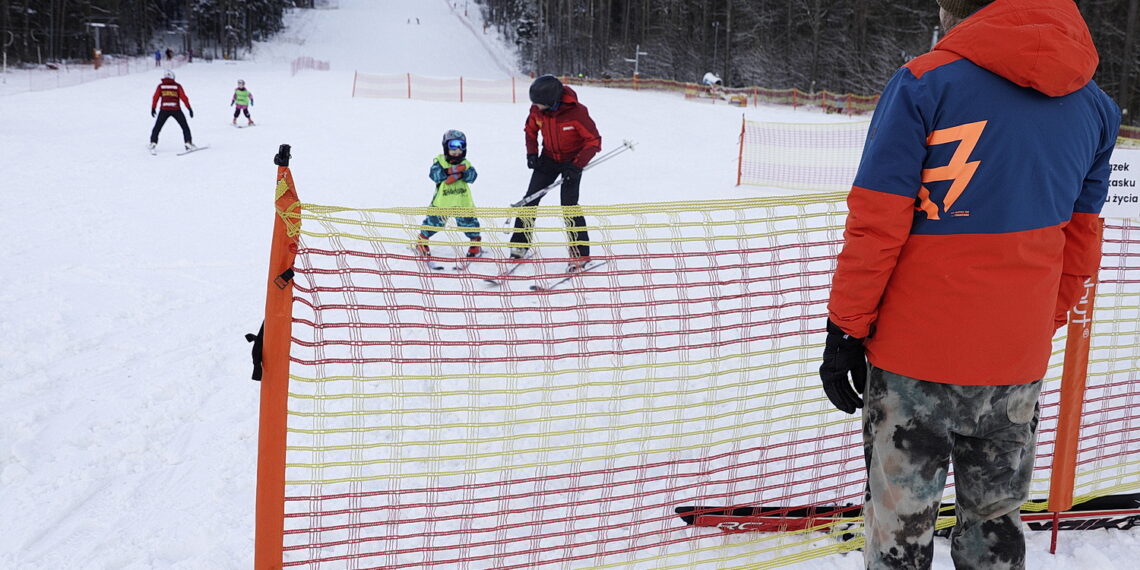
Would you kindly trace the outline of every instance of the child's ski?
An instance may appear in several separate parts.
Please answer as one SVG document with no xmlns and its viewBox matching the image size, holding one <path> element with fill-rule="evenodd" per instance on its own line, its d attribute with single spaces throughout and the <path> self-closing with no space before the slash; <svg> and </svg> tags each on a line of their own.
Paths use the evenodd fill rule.
<svg viewBox="0 0 1140 570">
<path fill-rule="evenodd" d="M 426 255 L 417 250 L 415 247 L 409 246 L 409 250 L 432 271 L 441 271 L 445 269 L 444 265 L 438 262 L 428 254 Z"/>
<path fill-rule="evenodd" d="M 533 291 L 541 291 L 550 290 L 568 281 L 574 277 L 582 273 L 593 270 L 606 264 L 608 261 L 605 260 L 601 261 L 590 261 L 583 268 L 567 272 L 565 276 L 554 281 L 544 285 L 536 283 L 529 288 Z"/>
</svg>

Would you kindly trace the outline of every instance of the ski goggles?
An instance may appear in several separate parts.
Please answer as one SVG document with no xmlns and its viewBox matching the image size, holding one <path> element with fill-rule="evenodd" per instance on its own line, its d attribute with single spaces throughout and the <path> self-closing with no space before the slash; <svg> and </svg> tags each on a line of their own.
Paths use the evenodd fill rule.
<svg viewBox="0 0 1140 570">
<path fill-rule="evenodd" d="M 466 146 L 466 142 L 458 139 L 454 139 L 447 141 L 447 148 L 450 150 L 465 150 Z"/>
</svg>

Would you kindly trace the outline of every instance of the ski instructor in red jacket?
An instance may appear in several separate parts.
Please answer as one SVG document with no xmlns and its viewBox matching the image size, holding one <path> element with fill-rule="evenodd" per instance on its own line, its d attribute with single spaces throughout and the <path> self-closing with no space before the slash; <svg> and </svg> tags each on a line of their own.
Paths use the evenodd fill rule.
<svg viewBox="0 0 1140 570">
<path fill-rule="evenodd" d="M 192 141 L 192 135 L 185 116 L 181 108 L 181 104 L 185 104 L 191 118 L 194 114 L 187 96 L 182 86 L 176 82 L 173 71 L 166 70 L 163 78 L 157 87 L 152 98 L 151 115 L 157 117 L 150 136 L 150 143 L 149 148 L 153 151 L 157 145 L 159 134 L 165 122 L 172 117 L 177 121 L 182 130 L 186 150 L 193 150 L 195 147 Z M 156 114 L 156 107 L 161 108 Z"/>
<path fill-rule="evenodd" d="M 524 201 L 526 206 L 536 206 L 542 197 L 529 198 L 553 183 L 561 175 L 561 202 L 568 227 L 570 264 L 568 272 L 583 269 L 590 256 L 589 236 L 585 228 L 585 220 L 578 205 L 580 183 L 583 169 L 601 148 L 601 137 L 585 106 L 580 103 L 575 92 L 552 75 L 544 75 L 536 78 L 528 90 L 532 104 L 524 126 L 527 164 L 533 171 Z M 523 258 L 529 248 L 534 218 L 518 217 L 513 226 L 518 230 L 512 236 L 511 258 Z M 538 137 L 542 136 L 542 150 L 540 155 Z"/>
<path fill-rule="evenodd" d="M 868 482 L 864 510 L 866 568 L 930 568 L 932 560 L 932 537 L 951 460 L 954 465 L 956 524 L 951 533 L 951 553 L 956 568 L 1024 569 L 1026 548 L 1018 509 L 1027 499 L 1034 465 L 1039 393 L 1052 348 L 1051 339 L 1099 266 L 1098 216 L 1107 195 L 1111 155 L 1120 122 L 1120 110 L 1092 80 L 1099 58 L 1083 18 L 1073 0 L 937 0 L 946 34 L 931 51 L 906 63 L 887 84 L 874 114 L 848 203 L 845 241 L 833 279 L 821 378 L 829 400 L 847 414 L 861 407 Z"/>
</svg>

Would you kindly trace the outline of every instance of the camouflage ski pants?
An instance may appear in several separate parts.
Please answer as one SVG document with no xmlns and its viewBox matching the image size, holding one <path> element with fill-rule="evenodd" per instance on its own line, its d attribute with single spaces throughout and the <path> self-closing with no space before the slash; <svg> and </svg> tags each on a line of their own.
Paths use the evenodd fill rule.
<svg viewBox="0 0 1140 570">
<path fill-rule="evenodd" d="M 1019 508 L 1027 499 L 1034 460 L 1039 412 L 1037 404 L 1041 382 L 1006 386 L 961 386 L 922 381 L 872 367 L 864 395 L 863 425 L 868 484 L 865 502 L 865 559 L 867 569 L 930 569 L 933 555 L 933 534 L 951 460 L 954 464 L 956 525 L 951 532 L 951 555 L 956 569 L 1012 570 L 1025 568 L 1025 547 Z"/>
</svg>

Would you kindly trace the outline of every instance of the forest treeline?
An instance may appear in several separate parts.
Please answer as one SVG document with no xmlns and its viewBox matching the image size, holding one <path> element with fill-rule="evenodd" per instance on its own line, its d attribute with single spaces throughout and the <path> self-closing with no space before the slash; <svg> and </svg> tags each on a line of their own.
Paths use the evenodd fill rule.
<svg viewBox="0 0 1140 570">
<path fill-rule="evenodd" d="M 938 8 L 935 0 L 471 0 L 480 4 L 486 19 L 519 47 L 523 68 L 534 72 L 597 77 L 631 77 L 635 64 L 642 77 L 697 82 L 709 71 L 721 77 L 727 86 L 754 86 L 862 94 L 876 94 L 900 65 L 929 50 L 939 31 Z M 1102 57 L 1095 81 L 1125 109 L 1132 102 L 1140 103 L 1136 74 L 1140 50 L 1136 41 L 1139 0 L 1077 0 Z"/>
<path fill-rule="evenodd" d="M 636 66 L 642 77 L 697 82 L 707 71 L 719 75 L 727 86 L 756 86 L 870 95 L 878 92 L 898 66 L 929 49 L 939 32 L 936 0 L 447 0 L 481 7 L 485 19 L 518 47 L 522 68 L 532 72 L 597 77 L 630 77 Z M 323 0 L 0 0 L 0 43 L 9 65 L 91 59 L 97 43 L 103 54 L 141 55 L 169 47 L 180 54 L 192 49 L 201 57 L 239 58 L 243 50 L 281 30 L 286 9 L 319 6 Z M 1102 57 L 1095 80 L 1125 109 L 1140 101 L 1138 26 L 1140 0 L 1077 0 Z M 1126 123 L 1139 124 L 1126 114 Z"/>
<path fill-rule="evenodd" d="M 296 5 L 311 5 L 314 0 L 0 0 L 0 42 L 9 65 L 91 59 L 97 46 L 104 55 L 142 55 L 169 48 L 180 54 L 191 50 L 204 57 L 233 58 L 257 40 L 263 39 L 282 29 L 285 10 Z"/>
</svg>

